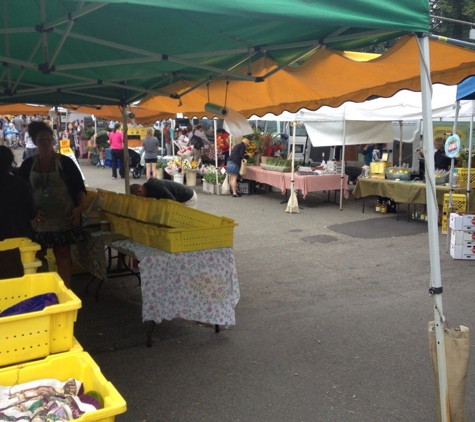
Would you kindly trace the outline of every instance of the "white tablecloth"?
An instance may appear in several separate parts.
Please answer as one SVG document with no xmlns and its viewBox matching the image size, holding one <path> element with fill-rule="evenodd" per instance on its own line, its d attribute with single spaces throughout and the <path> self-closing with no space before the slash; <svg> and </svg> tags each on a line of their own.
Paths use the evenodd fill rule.
<svg viewBox="0 0 475 422">
<path fill-rule="evenodd" d="M 158 323 L 165 319 L 179 318 L 212 324 L 227 325 L 235 325 L 235 307 L 240 297 L 239 285 L 232 248 L 224 248 L 173 254 L 158 250 L 127 239 L 113 242 L 113 246 L 132 251 L 139 260 L 139 266 L 142 283 L 142 315 L 143 321 L 154 321 Z"/>
</svg>

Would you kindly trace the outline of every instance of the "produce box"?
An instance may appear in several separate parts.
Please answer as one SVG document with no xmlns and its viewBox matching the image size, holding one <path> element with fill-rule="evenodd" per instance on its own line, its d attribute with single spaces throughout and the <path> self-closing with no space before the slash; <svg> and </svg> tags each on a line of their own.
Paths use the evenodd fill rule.
<svg viewBox="0 0 475 422">
<path fill-rule="evenodd" d="M 471 260 L 475 260 L 475 245 L 471 244 L 462 245 L 458 245 L 451 243 L 450 248 L 450 255 L 455 259 Z"/>
<path fill-rule="evenodd" d="M 382 162 L 384 161 L 374 162 L 374 161 L 370 163 L 370 173 L 374 174 L 378 174 L 382 173 L 384 176 L 385 170 L 388 167 L 392 167 L 392 162 Z"/>
<path fill-rule="evenodd" d="M 202 188 L 203 192 L 213 194 L 218 194 L 219 190 L 221 189 L 221 185 L 217 185 L 212 183 L 207 182 L 203 180 L 203 186 Z"/>
<path fill-rule="evenodd" d="M 59 304 L 47 307 L 41 311 L 0 318 L 0 366 L 10 365 L 15 363 L 27 361 L 44 357 L 52 353 L 65 352 L 73 347 L 73 329 L 77 316 L 77 311 L 81 306 L 81 301 L 71 290 L 66 288 L 61 278 L 55 273 L 29 274 L 19 278 L 0 280 L 0 291 L 9 293 L 0 296 L 0 312 L 24 300 L 40 294 L 54 293 L 58 296 Z"/>
<path fill-rule="evenodd" d="M 21 237 L 19 238 L 10 238 L 0 242 L 0 251 L 3 251 L 18 248 L 20 249 L 21 258 L 23 265 L 33 263 L 35 262 L 35 258 L 36 252 L 40 250 L 41 246 L 28 238 Z"/>
<path fill-rule="evenodd" d="M 475 214 L 471 213 L 466 213 L 459 212 L 461 213 L 450 213 L 449 224 L 452 230 L 475 231 Z"/>
<path fill-rule="evenodd" d="M 471 244 L 475 247 L 475 231 L 452 230 L 451 233 L 451 243 L 457 245 L 466 245 Z"/>
<path fill-rule="evenodd" d="M 93 390 L 100 394 L 104 402 L 104 408 L 84 414 L 74 421 L 81 422 L 91 421 L 104 422 L 114 422 L 115 416 L 126 411 L 126 403 L 115 387 L 102 374 L 99 367 L 87 352 L 76 351 L 49 356 L 42 360 L 11 366 L 6 368 L 0 369 L 0 385 L 9 386 L 47 378 L 53 378 L 63 382 L 71 378 L 81 381 L 83 383 L 85 394 Z"/>
<path fill-rule="evenodd" d="M 125 217 L 119 216 L 109 212 L 105 212 L 105 217 L 109 222 L 110 220 L 111 230 L 115 233 L 121 234 L 127 237 L 132 237 L 132 233 L 131 222 L 134 220 Z"/>
</svg>

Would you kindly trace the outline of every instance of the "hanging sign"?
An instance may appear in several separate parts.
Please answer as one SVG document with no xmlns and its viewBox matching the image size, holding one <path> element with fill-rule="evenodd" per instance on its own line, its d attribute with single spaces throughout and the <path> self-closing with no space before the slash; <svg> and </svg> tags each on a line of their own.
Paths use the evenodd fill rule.
<svg viewBox="0 0 475 422">
<path fill-rule="evenodd" d="M 450 158 L 455 158 L 458 154 L 460 150 L 461 144 L 460 137 L 456 134 L 455 134 L 448 137 L 445 143 L 444 150 L 445 148 L 445 154 Z"/>
</svg>

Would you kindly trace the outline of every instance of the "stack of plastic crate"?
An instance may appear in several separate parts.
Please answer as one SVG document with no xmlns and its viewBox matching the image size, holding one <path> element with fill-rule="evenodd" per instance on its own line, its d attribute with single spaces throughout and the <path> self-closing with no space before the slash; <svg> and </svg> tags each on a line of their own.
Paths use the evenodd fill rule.
<svg viewBox="0 0 475 422">
<path fill-rule="evenodd" d="M 449 224 L 451 229 L 450 250 L 450 254 L 454 259 L 475 260 L 475 213 L 451 213 Z"/>
<path fill-rule="evenodd" d="M 44 379 L 56 379 L 62 383 L 72 378 L 82 382 L 85 393 L 95 391 L 103 400 L 103 407 L 93 412 L 86 413 L 75 421 L 96 421 L 109 422 L 114 420 L 114 416 L 126 410 L 126 403 L 112 384 L 105 379 L 97 365 L 74 338 L 73 333 L 78 310 L 81 306 L 81 301 L 64 283 L 57 273 L 49 273 L 29 274 L 19 278 L 0 280 L 0 291 L 9 293 L 0 296 L 0 313 L 21 302 L 46 293 L 54 293 L 58 299 L 58 304 L 45 307 L 41 310 L 4 316 L 0 318 L 0 386 L 11 386 Z"/>
<path fill-rule="evenodd" d="M 449 221 L 450 213 L 455 212 L 466 212 L 466 204 L 467 202 L 465 194 L 452 194 L 452 206 L 450 206 L 450 194 L 444 194 L 443 212 L 442 219 L 442 234 L 447 234 L 448 223 Z"/>
<path fill-rule="evenodd" d="M 28 238 L 21 237 L 19 238 L 10 238 L 0 242 L 0 251 L 4 251 L 19 248 L 22 262 L 24 270 L 24 274 L 31 274 L 36 273 L 37 270 L 42 264 L 41 260 L 36 259 L 36 252 L 41 249 L 40 245 L 34 242 Z"/>
</svg>

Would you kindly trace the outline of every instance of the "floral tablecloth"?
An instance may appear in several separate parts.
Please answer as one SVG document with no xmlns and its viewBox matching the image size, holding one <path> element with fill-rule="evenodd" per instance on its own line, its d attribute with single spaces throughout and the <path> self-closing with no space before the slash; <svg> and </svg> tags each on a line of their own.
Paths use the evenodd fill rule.
<svg viewBox="0 0 475 422">
<path fill-rule="evenodd" d="M 139 269 L 141 274 L 142 302 L 142 321 L 154 321 L 159 324 L 163 319 L 170 320 L 177 318 L 198 321 L 205 323 L 223 325 L 235 325 L 235 307 L 240 297 L 239 285 L 233 252 L 231 248 L 224 248 L 173 254 L 149 247 L 128 239 L 113 242 L 112 247 L 132 251 L 139 261 Z"/>
</svg>

